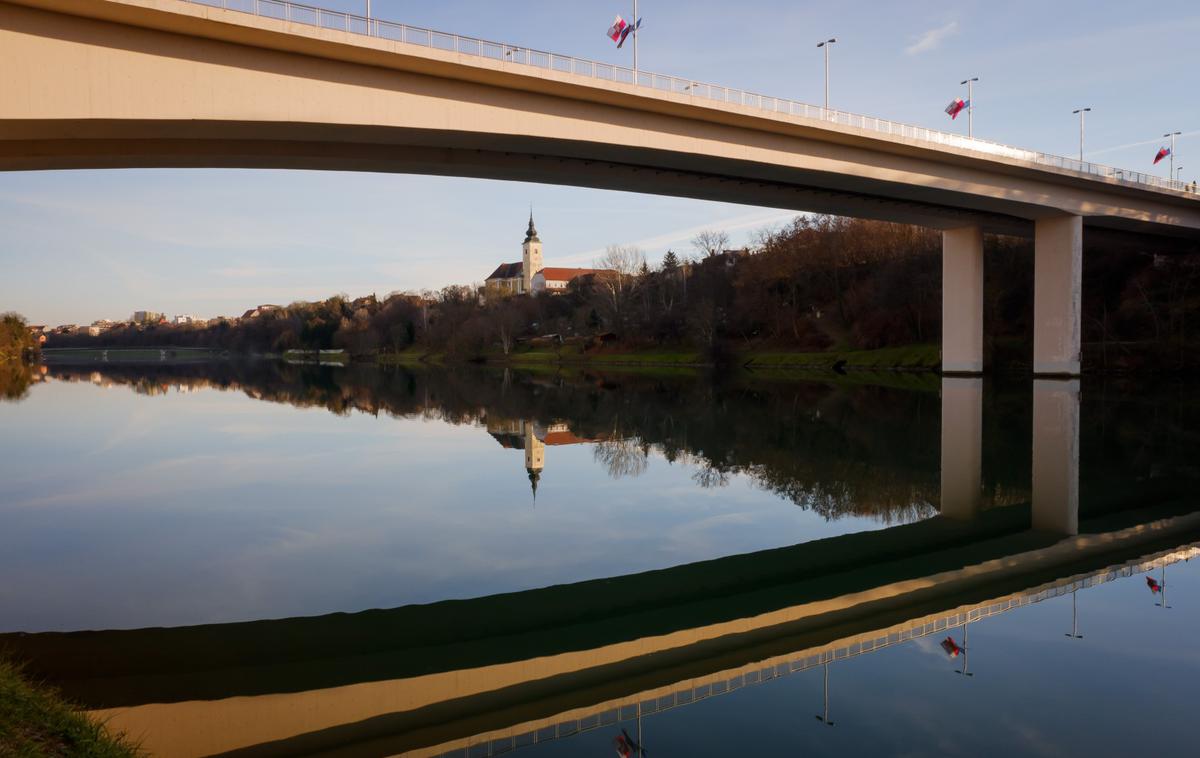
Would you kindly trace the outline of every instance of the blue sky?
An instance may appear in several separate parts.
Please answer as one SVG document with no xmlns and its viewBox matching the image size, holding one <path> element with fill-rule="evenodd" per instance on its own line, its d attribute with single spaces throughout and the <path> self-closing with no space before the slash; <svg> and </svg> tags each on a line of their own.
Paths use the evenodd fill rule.
<svg viewBox="0 0 1200 758">
<path fill-rule="evenodd" d="M 529 203 L 534 205 L 548 264 L 587 265 L 608 243 L 639 244 L 655 260 L 669 247 L 683 251 L 697 229 L 727 228 L 736 243 L 791 216 L 776 210 L 622 193 L 465 179 L 319 172 L 165 170 L 0 173 L 0 309 L 15 309 L 38 323 L 85 323 L 97 318 L 125 318 L 136 308 L 210 316 L 235 313 L 257 303 L 435 287 L 481 280 L 499 262 L 517 260 Z M 1162 2 L 1149 6 L 1124 2 L 863 2 L 642 0 L 641 68 L 816 103 L 823 99 L 822 58 L 814 43 L 833 35 L 831 105 L 841 109 L 939 128 L 966 130 L 962 120 L 951 124 L 941 109 L 964 90 L 957 82 L 976 75 L 976 136 L 1072 157 L 1078 150 L 1078 123 L 1070 110 L 1090 105 L 1086 158 L 1146 172 L 1164 131 L 1184 131 L 1176 150 L 1185 180 L 1200 176 L 1200 123 L 1199 6 L 1191 2 Z M 594 59 L 629 63 L 629 50 L 617 51 L 603 34 L 616 12 L 629 16 L 632 3 L 531 0 L 525 2 L 373 0 L 374 13 L 383 18 Z M 322 6 L 353 11 L 365 3 L 321 0 Z"/>
</svg>

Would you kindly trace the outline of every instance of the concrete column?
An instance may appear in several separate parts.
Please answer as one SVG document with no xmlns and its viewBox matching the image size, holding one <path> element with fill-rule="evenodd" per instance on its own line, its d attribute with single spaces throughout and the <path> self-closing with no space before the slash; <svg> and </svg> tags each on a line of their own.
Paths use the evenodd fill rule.
<svg viewBox="0 0 1200 758">
<path fill-rule="evenodd" d="M 1075 376 L 1080 374 L 1081 334 L 1082 241 L 1082 216 L 1066 216 L 1035 221 L 1034 302 L 1034 374 Z"/>
<path fill-rule="evenodd" d="M 943 516 L 967 520 L 975 517 L 982 509 L 982 379 L 977 377 L 946 377 L 942 379 L 941 400 L 941 474 L 940 511 Z"/>
<path fill-rule="evenodd" d="M 1032 496 L 1032 528 L 1068 535 L 1078 534 L 1079 484 L 1079 381 L 1075 379 L 1035 379 L 1033 383 Z"/>
<path fill-rule="evenodd" d="M 981 373 L 983 366 L 983 236 L 981 227 L 973 226 L 943 231 L 943 267 L 942 372 L 947 373 Z"/>
</svg>

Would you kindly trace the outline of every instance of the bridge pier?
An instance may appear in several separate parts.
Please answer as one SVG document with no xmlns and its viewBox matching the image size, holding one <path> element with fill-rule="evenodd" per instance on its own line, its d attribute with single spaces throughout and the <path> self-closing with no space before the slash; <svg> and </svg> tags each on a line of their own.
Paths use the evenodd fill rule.
<svg viewBox="0 0 1200 758">
<path fill-rule="evenodd" d="M 1035 375 L 1079 376 L 1081 366 L 1082 216 L 1063 216 L 1035 221 L 1034 300 L 1034 333 L 1033 370 Z"/>
<path fill-rule="evenodd" d="M 982 509 L 982 379 L 978 377 L 943 377 L 941 389 L 941 463 L 940 511 L 943 516 L 958 519 L 969 520 L 978 515 Z"/>
<path fill-rule="evenodd" d="M 942 296 L 943 300 L 942 337 L 942 372 L 954 374 L 977 374 L 983 371 L 983 297 L 984 289 L 983 266 L 983 231 L 978 225 L 943 231 L 943 262 Z"/>
<path fill-rule="evenodd" d="M 1078 534 L 1079 486 L 1079 424 L 1080 402 L 1078 379 L 1034 379 L 1033 386 L 1032 498 L 1032 528 L 1068 535 Z"/>
</svg>

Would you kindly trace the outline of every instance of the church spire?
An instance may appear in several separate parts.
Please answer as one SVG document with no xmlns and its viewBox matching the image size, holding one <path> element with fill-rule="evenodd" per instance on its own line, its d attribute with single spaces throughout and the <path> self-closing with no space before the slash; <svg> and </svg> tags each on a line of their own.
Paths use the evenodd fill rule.
<svg viewBox="0 0 1200 758">
<path fill-rule="evenodd" d="M 533 218 L 532 206 L 530 210 L 529 222 L 525 239 L 525 242 L 540 242 L 538 237 Z"/>
<path fill-rule="evenodd" d="M 536 504 L 536 496 L 538 484 L 540 477 L 540 471 L 532 468 L 526 468 L 531 485 L 533 500 Z"/>
</svg>

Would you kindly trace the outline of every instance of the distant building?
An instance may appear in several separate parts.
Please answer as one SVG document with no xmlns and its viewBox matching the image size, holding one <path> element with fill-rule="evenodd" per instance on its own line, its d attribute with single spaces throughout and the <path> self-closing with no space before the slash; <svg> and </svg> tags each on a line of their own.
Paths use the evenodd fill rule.
<svg viewBox="0 0 1200 758">
<path fill-rule="evenodd" d="M 525 238 L 522 247 L 522 262 L 500 264 L 485 280 L 485 297 L 494 298 L 531 293 L 533 276 L 543 268 L 543 253 L 542 244 L 538 236 L 531 211 Z"/>
<path fill-rule="evenodd" d="M 565 291 L 571 282 L 582 277 L 602 275 L 615 275 L 616 272 L 601 269 L 549 267 L 543 266 L 543 248 L 531 213 L 525 238 L 522 247 L 523 261 L 500 264 L 485 280 L 484 299 L 493 299 L 546 292 L 551 294 Z"/>
<path fill-rule="evenodd" d="M 243 319 L 251 319 L 260 317 L 265 314 L 275 311 L 281 310 L 281 305 L 265 304 L 246 311 L 241 317 Z"/>
<path fill-rule="evenodd" d="M 135 311 L 131 319 L 135 324 L 147 324 L 158 323 L 164 320 L 164 314 L 152 311 Z"/>
<path fill-rule="evenodd" d="M 189 325 L 197 323 L 198 319 L 194 316 L 190 315 L 175 315 L 171 322 L 176 325 Z"/>
<path fill-rule="evenodd" d="M 579 268 L 545 267 L 532 278 L 532 292 L 536 294 L 544 292 L 554 294 L 564 292 L 572 281 L 586 277 L 613 275 L 615 272 L 603 269 Z"/>
</svg>

